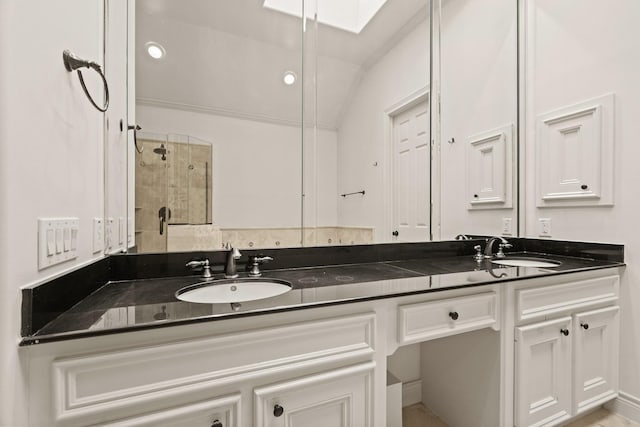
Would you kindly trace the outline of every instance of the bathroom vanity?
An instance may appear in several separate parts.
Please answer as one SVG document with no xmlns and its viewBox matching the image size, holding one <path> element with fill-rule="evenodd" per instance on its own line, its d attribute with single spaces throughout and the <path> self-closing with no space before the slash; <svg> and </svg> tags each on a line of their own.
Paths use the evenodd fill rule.
<svg viewBox="0 0 640 427">
<path fill-rule="evenodd" d="M 582 258 L 568 255 L 574 244 L 558 243 L 565 253 L 539 255 L 562 263 L 552 268 L 498 266 L 489 260 L 475 262 L 471 242 L 408 244 L 409 259 L 397 255 L 389 260 L 384 245 L 342 248 L 341 252 L 362 258 L 360 262 L 266 270 L 263 276 L 291 281 L 294 289 L 282 295 L 244 304 L 237 310 L 227 304 L 191 304 L 175 299 L 177 289 L 201 279 L 194 276 L 109 281 L 31 334 L 24 334 L 21 351 L 25 353 L 30 382 L 31 426 L 306 426 L 386 426 L 387 359 L 401 346 L 422 345 L 422 401 L 452 426 L 509 426 L 556 425 L 618 396 L 618 362 L 619 284 L 624 265 L 620 245 L 580 245 Z M 135 260 L 136 254 L 110 257 L 109 274 L 123 274 L 125 264 L 154 265 L 149 254 Z M 281 258 L 304 260 L 303 251 L 337 251 L 333 248 L 282 250 Z M 516 238 L 516 247 L 529 257 L 535 242 Z M 38 289 L 25 290 L 26 306 L 37 307 Z M 449 246 L 434 256 L 433 245 Z M 277 260 L 279 251 L 269 252 Z"/>
</svg>

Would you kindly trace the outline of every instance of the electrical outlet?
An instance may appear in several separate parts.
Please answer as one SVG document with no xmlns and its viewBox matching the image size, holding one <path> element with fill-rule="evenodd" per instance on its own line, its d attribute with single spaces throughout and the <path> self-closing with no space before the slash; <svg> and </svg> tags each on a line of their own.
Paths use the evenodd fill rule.
<svg viewBox="0 0 640 427">
<path fill-rule="evenodd" d="M 512 234 L 512 218 L 502 218 L 502 234 L 507 236 L 511 236 Z"/>
<path fill-rule="evenodd" d="M 539 236 L 542 237 L 550 237 L 552 236 L 551 225 L 551 219 L 549 218 L 539 218 Z"/>
<path fill-rule="evenodd" d="M 93 253 L 95 253 L 103 251 L 105 247 L 104 242 L 105 231 L 104 228 L 104 222 L 102 218 L 93 218 Z"/>
<path fill-rule="evenodd" d="M 125 220 L 123 217 L 119 217 L 118 220 L 118 242 L 119 246 L 123 246 L 125 242 L 126 234 L 126 225 Z"/>
<path fill-rule="evenodd" d="M 114 245 L 114 240 L 115 232 L 114 228 L 115 226 L 114 219 L 112 218 L 107 218 L 106 221 L 106 226 L 105 228 L 106 232 L 105 239 L 105 243 L 106 251 L 109 252 L 111 251 Z"/>
<path fill-rule="evenodd" d="M 127 217 L 127 243 L 130 247 L 131 246 L 133 242 L 134 233 L 133 226 L 133 219 L 129 217 L 128 219 Z"/>
</svg>

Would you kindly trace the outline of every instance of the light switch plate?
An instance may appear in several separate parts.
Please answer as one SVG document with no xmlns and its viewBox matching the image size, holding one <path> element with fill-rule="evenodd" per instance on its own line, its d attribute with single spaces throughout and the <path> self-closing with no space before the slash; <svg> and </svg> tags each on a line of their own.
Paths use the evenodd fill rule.
<svg viewBox="0 0 640 427">
<path fill-rule="evenodd" d="M 539 218 L 539 236 L 542 237 L 550 237 L 552 236 L 551 225 L 551 219 L 549 218 Z"/>
<path fill-rule="evenodd" d="M 77 258 L 77 246 L 72 245 L 71 236 L 73 235 L 77 236 L 79 232 L 79 218 L 73 217 L 67 218 L 38 218 L 38 269 L 40 270 Z"/>
</svg>

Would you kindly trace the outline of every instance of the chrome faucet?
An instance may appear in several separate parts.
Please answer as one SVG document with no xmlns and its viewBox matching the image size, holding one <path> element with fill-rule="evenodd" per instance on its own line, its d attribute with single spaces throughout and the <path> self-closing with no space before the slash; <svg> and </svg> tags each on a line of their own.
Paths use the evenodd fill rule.
<svg viewBox="0 0 640 427">
<path fill-rule="evenodd" d="M 491 237 L 488 241 L 485 247 L 484 256 L 485 258 L 489 259 L 493 257 L 492 252 L 492 248 L 494 243 L 499 240 L 500 242 L 498 251 L 495 255 L 496 258 L 504 258 L 505 256 L 503 249 L 507 248 L 511 248 L 512 246 L 507 240 L 499 236 Z"/>
<path fill-rule="evenodd" d="M 238 276 L 236 265 L 236 261 L 241 257 L 241 252 L 237 248 L 233 248 L 228 242 L 225 248 L 228 250 L 225 268 L 225 272 L 224 277 L 227 278 L 237 278 Z"/>
</svg>

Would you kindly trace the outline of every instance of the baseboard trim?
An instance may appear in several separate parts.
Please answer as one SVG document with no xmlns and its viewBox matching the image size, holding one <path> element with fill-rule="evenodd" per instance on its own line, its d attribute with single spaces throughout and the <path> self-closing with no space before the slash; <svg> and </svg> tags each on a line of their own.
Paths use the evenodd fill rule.
<svg viewBox="0 0 640 427">
<path fill-rule="evenodd" d="M 640 423 L 640 398 L 634 396 L 623 392 L 619 392 L 619 396 L 615 399 L 605 405 L 605 407 L 611 411 L 624 417 L 636 423 Z"/>
<path fill-rule="evenodd" d="M 422 380 L 416 380 L 402 384 L 402 407 L 404 407 L 419 403 L 422 401 Z"/>
</svg>

